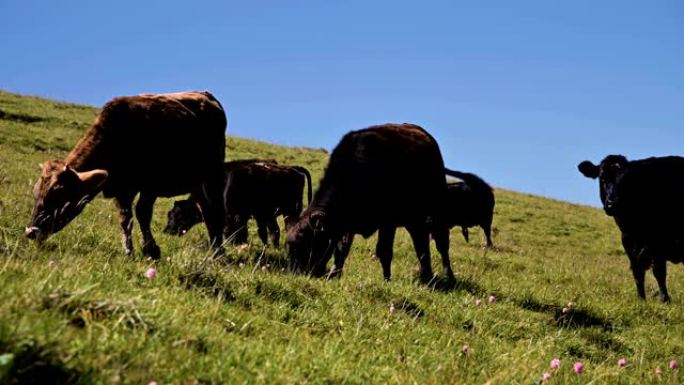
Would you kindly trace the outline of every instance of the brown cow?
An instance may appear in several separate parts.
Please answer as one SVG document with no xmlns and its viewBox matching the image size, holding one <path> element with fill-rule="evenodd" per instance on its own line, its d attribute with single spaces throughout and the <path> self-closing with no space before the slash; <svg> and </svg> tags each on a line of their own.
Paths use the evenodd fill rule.
<svg viewBox="0 0 684 385">
<path fill-rule="evenodd" d="M 217 249 L 221 246 L 224 215 L 223 188 L 223 163 L 225 155 L 225 131 L 227 122 L 224 110 L 216 98 L 208 92 L 182 92 L 169 94 L 148 94 L 116 98 L 106 103 L 93 124 L 64 160 L 51 160 L 42 164 L 42 173 L 34 189 L 35 205 L 31 222 L 26 229 L 26 235 L 40 243 L 50 235 L 59 231 L 81 212 L 87 203 L 101 191 L 106 198 L 114 198 L 119 212 L 125 252 L 130 255 L 133 250 L 131 235 L 132 229 L 132 203 L 136 195 L 140 193 L 135 208 L 143 239 L 142 253 L 155 259 L 160 257 L 160 251 L 151 233 L 150 225 L 154 203 L 157 197 L 169 197 L 186 193 L 194 193 L 201 198 L 198 202 L 203 211 L 211 242 Z"/>
</svg>

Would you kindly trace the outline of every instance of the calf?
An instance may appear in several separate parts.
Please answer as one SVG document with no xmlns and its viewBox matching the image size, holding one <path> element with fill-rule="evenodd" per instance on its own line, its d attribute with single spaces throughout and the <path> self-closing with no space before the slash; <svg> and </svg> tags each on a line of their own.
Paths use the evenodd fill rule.
<svg viewBox="0 0 684 385">
<path fill-rule="evenodd" d="M 288 230 L 287 245 L 291 271 L 307 271 L 314 276 L 325 276 L 327 263 L 336 248 L 348 248 L 355 233 L 367 237 L 379 230 L 376 253 L 382 265 L 384 279 L 390 280 L 395 227 L 405 227 L 411 235 L 420 265 L 420 276 L 424 283 L 434 278 L 430 261 L 429 238 L 431 233 L 441 254 L 445 277 L 454 279 L 448 255 L 449 241 L 449 230 L 442 210 L 446 197 L 445 169 L 439 147 L 434 138 L 421 127 L 411 124 L 386 124 L 351 132 L 344 136 L 332 153 L 324 176 L 310 206 L 293 226 Z M 346 255 L 348 249 L 336 254 L 334 270 L 341 270 L 344 260 L 336 255 Z"/>
<path fill-rule="evenodd" d="M 279 247 L 280 229 L 276 219 L 279 215 L 284 216 L 286 227 L 297 218 L 302 210 L 302 198 L 304 185 L 308 184 L 308 201 L 311 202 L 311 179 L 309 171 L 303 167 L 278 165 L 275 160 L 265 160 L 251 159 L 224 163 L 225 177 L 224 197 L 226 205 L 226 223 L 224 231 L 226 238 L 237 244 L 247 242 L 247 222 L 251 217 L 257 220 L 258 234 L 264 245 L 268 245 L 268 237 L 274 246 Z M 164 231 L 170 234 L 183 235 L 193 226 L 201 221 L 201 214 L 195 203 L 195 197 L 191 196 L 188 200 L 174 202 L 174 208 L 168 213 L 168 222 Z"/>
<path fill-rule="evenodd" d="M 63 228 L 83 210 L 87 203 L 102 191 L 106 198 L 114 198 L 119 214 L 119 222 L 123 232 L 123 242 L 126 255 L 133 252 L 132 238 L 133 200 L 140 193 L 135 209 L 143 238 L 142 253 L 157 260 L 161 254 L 150 230 L 153 206 L 157 197 L 168 197 L 193 192 L 204 215 L 211 243 L 218 249 L 222 245 L 223 211 L 223 164 L 225 153 L 226 116 L 222 106 L 210 92 L 183 92 L 170 94 L 148 94 L 116 98 L 106 103 L 93 124 L 64 160 L 50 160 L 41 165 L 42 173 L 34 188 L 35 205 L 31 221 L 25 232 L 28 237 L 40 242 Z"/>
<path fill-rule="evenodd" d="M 466 241 L 469 241 L 468 227 L 480 226 L 485 233 L 487 249 L 493 245 L 491 238 L 491 229 L 495 200 L 492 188 L 483 180 L 474 174 L 452 171 L 452 175 L 463 181 L 447 185 L 447 201 L 446 205 L 447 215 L 447 220 L 450 227 L 457 226 L 461 226 L 463 235 Z"/>
<path fill-rule="evenodd" d="M 645 271 L 653 265 L 653 274 L 659 286 L 659 298 L 663 301 L 670 301 L 666 285 L 666 262 L 684 263 L 684 182 L 684 158 L 672 156 L 668 157 L 655 157 L 646 159 L 631 161 L 620 155 L 608 155 L 598 166 L 587 160 L 578 165 L 579 171 L 588 178 L 599 179 L 600 197 L 606 214 L 613 217 L 622 234 L 622 244 L 629 258 L 631 268 L 639 297 L 646 298 L 644 285 Z"/>
</svg>

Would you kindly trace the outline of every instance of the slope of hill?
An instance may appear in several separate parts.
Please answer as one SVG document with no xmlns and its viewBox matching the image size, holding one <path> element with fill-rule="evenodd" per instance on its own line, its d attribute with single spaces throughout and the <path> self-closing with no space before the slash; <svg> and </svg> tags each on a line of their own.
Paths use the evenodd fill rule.
<svg viewBox="0 0 684 385">
<path fill-rule="evenodd" d="M 494 250 L 483 256 L 481 233 L 473 229 L 469 245 L 462 240 L 459 229 L 452 229 L 451 256 L 459 284 L 454 288 L 430 288 L 414 282 L 417 262 L 408 234 L 400 229 L 395 242 L 394 280 L 383 283 L 379 262 L 373 257 L 375 236 L 363 241 L 358 235 L 342 279 L 329 282 L 285 273 L 283 250 L 263 249 L 252 232 L 248 249 L 229 248 L 225 261 L 208 261 L 204 229 L 199 226 L 180 239 L 160 233 L 172 199 L 161 200 L 155 207 L 154 230 L 163 254 L 155 280 L 144 278 L 150 262 L 123 256 L 113 203 L 99 197 L 70 225 L 39 248 L 23 237 L 23 227 L 28 223 L 33 205 L 32 186 L 38 175 L 37 163 L 65 155 L 98 113 L 95 108 L 0 92 L 0 298 L 0 383 L 146 383 L 153 380 L 160 384 L 278 383 L 353 384 L 382 383 L 484 383 L 499 384 L 539 382 L 547 371 L 553 383 L 678 383 L 684 379 L 681 369 L 668 369 L 670 359 L 684 360 L 684 270 L 672 264 L 668 276 L 674 303 L 663 305 L 651 297 L 647 302 L 638 301 L 616 226 L 600 210 L 497 189 Z M 229 136 L 227 158 L 267 157 L 309 168 L 317 182 L 328 160 L 325 151 L 282 147 Z M 584 362 L 585 372 L 578 376 L 571 368 L 575 361 Z M 553 357 L 563 361 L 559 369 L 548 368 Z M 651 295 L 657 288 L 649 275 L 647 290 Z M 627 367 L 617 367 L 619 358 L 627 359 Z M 569 312 L 562 312 L 569 302 L 575 303 Z"/>
</svg>

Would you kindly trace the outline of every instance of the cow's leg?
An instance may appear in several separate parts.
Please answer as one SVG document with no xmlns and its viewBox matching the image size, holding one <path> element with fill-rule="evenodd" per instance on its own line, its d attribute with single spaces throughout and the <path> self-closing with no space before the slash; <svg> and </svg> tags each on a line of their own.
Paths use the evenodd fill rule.
<svg viewBox="0 0 684 385">
<path fill-rule="evenodd" d="M 645 269 L 641 261 L 645 248 L 637 247 L 631 239 L 623 234 L 622 239 L 623 246 L 630 260 L 630 266 L 636 285 L 638 296 L 643 299 L 645 299 L 645 288 L 644 284 L 645 276 Z"/>
<path fill-rule="evenodd" d="M 269 232 L 269 237 L 271 242 L 275 248 L 279 248 L 280 234 L 280 230 L 279 226 L 275 217 L 271 217 L 267 222 L 267 224 Z"/>
<path fill-rule="evenodd" d="M 235 245 L 240 244 L 248 242 L 247 241 L 246 221 L 243 221 L 242 216 L 235 214 L 230 214 L 226 216 L 225 225 L 224 236 L 226 240 Z"/>
<path fill-rule="evenodd" d="M 393 246 L 396 229 L 395 227 L 384 227 L 379 229 L 378 235 L 378 239 L 376 247 L 376 255 L 380 261 L 383 271 L 383 276 L 386 281 L 391 280 L 391 265 L 393 257 Z"/>
<path fill-rule="evenodd" d="M 132 232 L 133 226 L 133 216 L 132 203 L 134 194 L 130 194 L 123 196 L 117 196 L 115 199 L 115 204 L 119 213 L 119 223 L 123 234 L 122 238 L 123 246 L 126 255 L 130 256 L 133 252 Z"/>
<path fill-rule="evenodd" d="M 415 226 L 406 227 L 412 239 L 414 246 L 420 265 L 420 278 L 422 282 L 429 283 L 433 278 L 429 245 L 429 229 L 424 225 Z"/>
<path fill-rule="evenodd" d="M 215 250 L 216 254 L 223 254 L 223 247 L 222 249 L 225 215 L 225 205 L 223 193 L 224 183 L 224 173 L 222 165 L 218 165 L 209 175 L 206 181 L 202 185 L 200 189 L 201 194 L 198 194 L 201 198 L 198 203 L 202 212 L 204 221 L 208 231 L 210 244 Z"/>
<path fill-rule="evenodd" d="M 468 227 L 464 226 L 461 227 L 462 232 L 462 236 L 463 236 L 465 241 L 468 242 L 469 242 L 469 234 Z"/>
<path fill-rule="evenodd" d="M 256 218 L 257 226 L 257 231 L 258 235 L 262 242 L 265 248 L 266 247 L 268 246 L 268 231 L 267 222 L 268 221 L 263 218 L 259 217 L 260 218 Z"/>
<path fill-rule="evenodd" d="M 481 226 L 483 230 L 486 237 L 486 246 L 487 248 L 491 248 L 493 245 L 493 243 L 491 237 L 491 224 L 485 224 Z"/>
<path fill-rule="evenodd" d="M 153 206 L 157 196 L 141 193 L 136 204 L 135 211 L 136 209 L 136 215 L 141 231 L 143 239 L 142 248 L 143 255 L 147 256 L 153 259 L 159 259 L 160 255 L 160 250 L 154 239 L 150 228 L 153 210 Z"/>
<path fill-rule="evenodd" d="M 249 218 L 246 216 L 240 215 L 236 217 L 235 228 L 235 235 L 234 244 L 244 244 L 248 243 L 248 222 Z"/>
<path fill-rule="evenodd" d="M 437 249 L 440 254 L 442 262 L 444 276 L 447 280 L 452 281 L 454 280 L 454 276 L 451 265 L 449 255 L 449 228 L 445 226 L 440 226 L 433 229 L 433 235 Z"/>
<path fill-rule="evenodd" d="M 332 268 L 330 273 L 332 277 L 338 278 L 342 276 L 343 267 L 350 250 L 353 240 L 354 234 L 344 234 L 337 243 L 334 252 L 334 264 Z"/>
<path fill-rule="evenodd" d="M 671 301 L 667 290 L 666 283 L 666 259 L 661 256 L 653 256 L 653 274 L 658 284 L 659 288 L 659 299 L 664 302 Z"/>
</svg>

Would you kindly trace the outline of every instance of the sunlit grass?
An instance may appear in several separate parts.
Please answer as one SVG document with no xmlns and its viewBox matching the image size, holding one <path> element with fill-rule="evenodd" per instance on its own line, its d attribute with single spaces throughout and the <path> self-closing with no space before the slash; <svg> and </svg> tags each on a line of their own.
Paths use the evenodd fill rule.
<svg viewBox="0 0 684 385">
<path fill-rule="evenodd" d="M 458 282 L 454 289 L 432 288 L 416 283 L 417 262 L 409 237 L 403 229 L 397 233 L 392 283 L 383 282 L 379 262 L 373 257 L 375 236 L 365 241 L 357 236 L 342 279 L 331 282 L 284 273 L 284 252 L 263 248 L 252 230 L 249 249 L 229 248 L 225 260 L 207 260 L 206 231 L 199 225 L 181 239 L 160 233 L 171 199 L 163 199 L 156 205 L 153 227 L 164 257 L 156 264 L 123 255 L 113 203 L 98 197 L 74 222 L 39 249 L 22 236 L 32 209 L 31 187 L 38 174 L 37 163 L 64 155 L 96 115 L 95 109 L 0 92 L 0 108 L 8 119 L 0 119 L 0 300 L 0 383 L 22 380 L 21 369 L 46 383 L 70 381 L 77 383 L 237 383 L 350 383 L 457 383 L 528 384 L 540 381 L 544 372 L 552 374 L 551 383 L 594 383 L 605 384 L 680 383 L 683 369 L 671 370 L 666 366 L 672 358 L 684 363 L 684 270 L 671 264 L 668 274 L 673 302 L 666 305 L 649 296 L 647 303 L 638 300 L 615 225 L 600 210 L 497 189 L 494 241 L 496 248 L 483 255 L 481 231 L 472 229 L 471 244 L 465 244 L 458 229 L 452 230 L 451 255 Z M 328 156 L 321 150 L 289 148 L 229 137 L 228 158 L 264 157 L 309 168 L 317 182 Z M 585 373 L 577 376 L 571 369 L 575 360 L 585 363 Z M 562 359 L 561 368 L 554 370 L 548 366 L 552 358 Z M 646 289 L 653 295 L 657 287 L 649 275 Z M 153 265 L 158 275 L 150 281 L 144 274 Z M 622 369 L 616 363 L 621 357 L 629 363 Z M 487 296 L 496 295 L 496 302 L 487 304 Z M 433 258 L 435 270 L 440 272 L 438 258 Z M 572 312 L 562 312 L 573 301 Z"/>
</svg>

